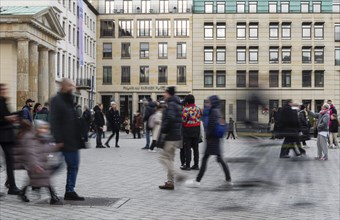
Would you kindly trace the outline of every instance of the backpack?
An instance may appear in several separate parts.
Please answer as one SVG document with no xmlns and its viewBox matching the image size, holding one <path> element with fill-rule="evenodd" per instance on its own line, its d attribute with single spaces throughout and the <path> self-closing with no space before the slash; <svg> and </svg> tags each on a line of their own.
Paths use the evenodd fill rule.
<svg viewBox="0 0 340 220">
<path fill-rule="evenodd" d="M 218 122 L 217 124 L 216 122 L 215 129 L 215 137 L 219 138 L 223 138 L 224 134 L 228 131 L 228 124 L 224 123 L 222 123 Z"/>
<path fill-rule="evenodd" d="M 148 120 L 148 127 L 150 128 L 154 128 L 155 126 L 156 114 L 155 113 L 151 115 Z"/>
</svg>

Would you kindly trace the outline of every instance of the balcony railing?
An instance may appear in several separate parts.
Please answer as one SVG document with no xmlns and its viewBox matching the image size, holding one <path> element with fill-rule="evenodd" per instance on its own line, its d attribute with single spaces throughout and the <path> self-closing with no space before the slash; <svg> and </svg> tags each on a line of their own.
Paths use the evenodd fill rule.
<svg viewBox="0 0 340 220">
<path fill-rule="evenodd" d="M 91 79 L 81 78 L 76 80 L 76 85 L 77 89 L 90 89 L 91 87 Z"/>
</svg>

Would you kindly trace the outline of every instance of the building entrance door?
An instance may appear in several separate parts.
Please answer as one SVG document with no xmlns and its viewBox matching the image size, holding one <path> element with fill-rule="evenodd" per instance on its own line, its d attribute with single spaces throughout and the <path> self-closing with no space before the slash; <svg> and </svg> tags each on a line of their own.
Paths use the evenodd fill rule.
<svg viewBox="0 0 340 220">
<path fill-rule="evenodd" d="M 122 123 L 125 119 L 125 117 L 128 117 L 132 122 L 132 95 L 121 95 L 120 98 L 120 111 L 121 121 Z"/>
</svg>

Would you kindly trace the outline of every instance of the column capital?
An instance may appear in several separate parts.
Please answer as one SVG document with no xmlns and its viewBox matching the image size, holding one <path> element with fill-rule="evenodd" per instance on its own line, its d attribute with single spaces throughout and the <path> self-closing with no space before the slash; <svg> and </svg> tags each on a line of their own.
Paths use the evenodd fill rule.
<svg viewBox="0 0 340 220">
<path fill-rule="evenodd" d="M 48 51 L 51 50 L 45 47 L 39 47 L 39 51 Z"/>
<path fill-rule="evenodd" d="M 27 38 L 22 37 L 18 38 L 15 40 L 20 41 L 31 41 Z"/>
</svg>

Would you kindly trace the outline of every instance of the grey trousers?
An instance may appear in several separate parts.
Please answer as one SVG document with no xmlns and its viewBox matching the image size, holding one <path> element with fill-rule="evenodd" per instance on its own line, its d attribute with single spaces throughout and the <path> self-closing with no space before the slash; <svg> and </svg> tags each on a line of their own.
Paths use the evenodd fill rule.
<svg viewBox="0 0 340 220">
<path fill-rule="evenodd" d="M 328 154 L 327 139 L 328 141 L 327 137 L 323 136 L 319 134 L 318 134 L 317 138 L 317 142 L 318 156 L 319 157 L 321 158 L 323 155 L 323 157 L 328 159 Z"/>
<path fill-rule="evenodd" d="M 335 132 L 331 132 L 329 133 L 330 137 L 330 143 L 331 147 L 334 143 L 335 146 L 339 146 L 337 138 L 337 134 L 339 133 Z"/>
<path fill-rule="evenodd" d="M 164 165 L 167 170 L 167 178 L 169 182 L 174 182 L 174 176 L 177 175 L 181 175 L 176 169 L 175 171 L 174 164 L 175 152 L 178 147 L 179 149 L 181 141 L 165 141 L 163 151 L 160 156 L 160 162 Z"/>
</svg>

